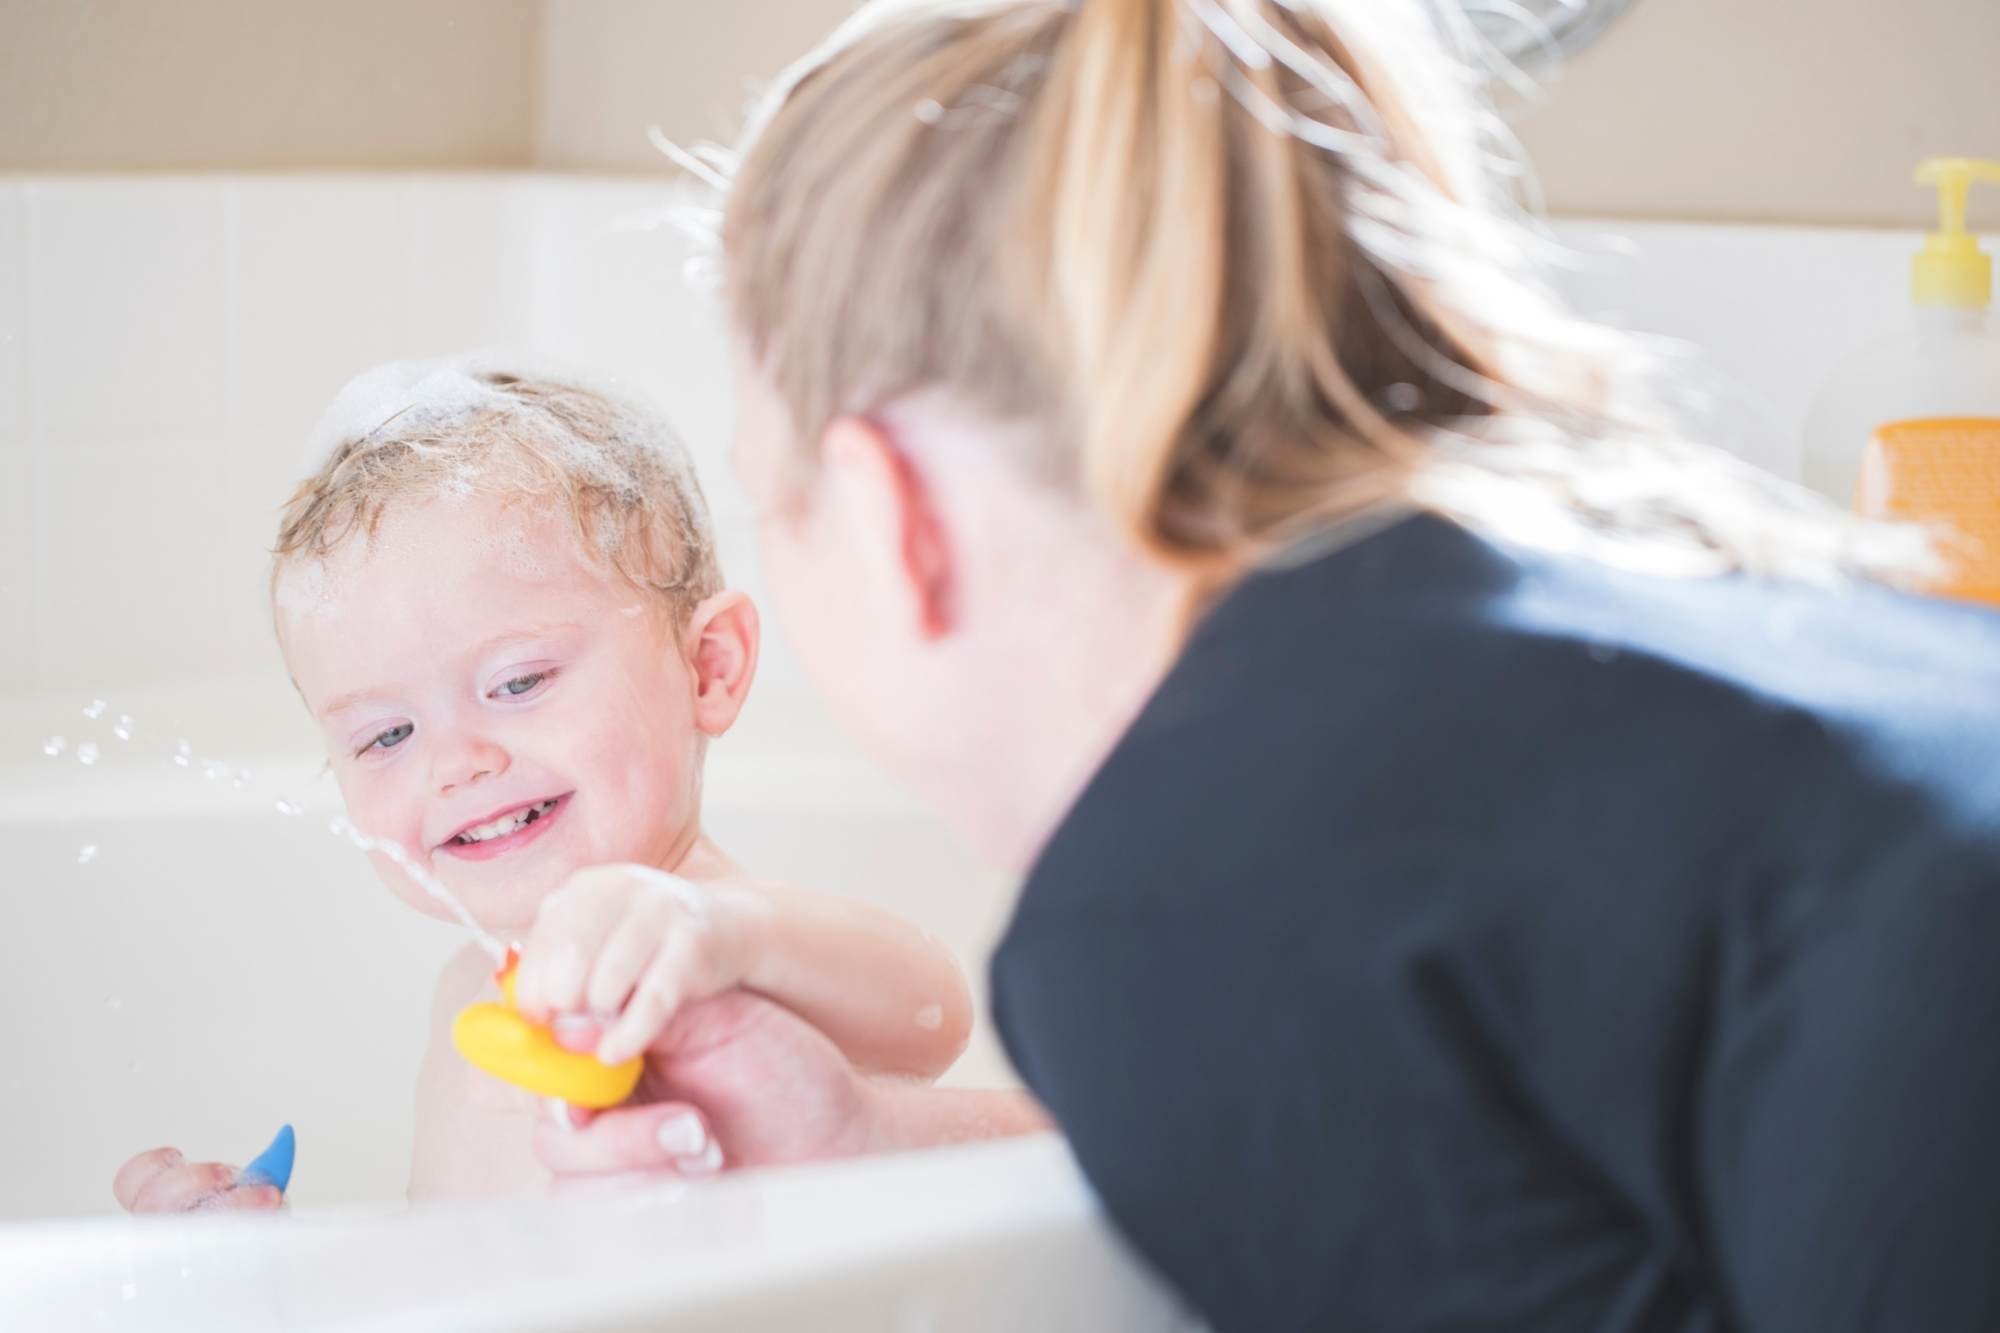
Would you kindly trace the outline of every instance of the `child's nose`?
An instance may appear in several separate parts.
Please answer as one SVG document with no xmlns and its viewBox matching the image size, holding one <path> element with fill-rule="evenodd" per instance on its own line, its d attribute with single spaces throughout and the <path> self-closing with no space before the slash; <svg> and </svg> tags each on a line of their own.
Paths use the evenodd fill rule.
<svg viewBox="0 0 2000 1333">
<path fill-rule="evenodd" d="M 440 795 L 450 793 L 460 786 L 467 786 L 505 774 L 509 762 L 506 752 L 500 747 L 482 739 L 466 738 L 448 746 L 440 748 L 433 766 L 433 782 Z"/>
</svg>

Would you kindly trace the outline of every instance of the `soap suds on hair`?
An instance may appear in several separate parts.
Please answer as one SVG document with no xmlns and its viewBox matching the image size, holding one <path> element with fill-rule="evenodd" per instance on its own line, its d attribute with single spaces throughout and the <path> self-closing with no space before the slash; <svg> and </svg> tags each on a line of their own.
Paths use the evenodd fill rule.
<svg viewBox="0 0 2000 1333">
<path fill-rule="evenodd" d="M 584 558 L 643 590 L 661 594 L 684 611 L 722 587 L 710 517 L 686 451 L 662 415 L 567 371 L 553 372 L 483 353 L 440 360 L 391 363 L 360 375 L 338 393 L 309 440 L 312 473 L 287 506 L 278 540 L 274 599 L 281 612 L 309 612 L 334 596 L 336 579 L 327 564 L 358 537 L 370 552 L 414 561 L 423 557 L 422 523 L 388 521 L 432 503 L 486 498 L 547 509 L 570 524 Z M 496 525 L 489 540 L 524 578 L 540 579 L 557 573 L 556 556 L 529 523 Z"/>
</svg>

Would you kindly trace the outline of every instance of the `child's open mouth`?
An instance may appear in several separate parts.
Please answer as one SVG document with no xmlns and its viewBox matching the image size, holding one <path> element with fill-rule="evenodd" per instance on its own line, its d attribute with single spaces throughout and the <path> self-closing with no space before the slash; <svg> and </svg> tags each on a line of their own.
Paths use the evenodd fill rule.
<svg viewBox="0 0 2000 1333">
<path fill-rule="evenodd" d="M 440 850 L 467 860 L 485 860 L 516 850 L 537 838 L 557 819 L 566 807 L 572 793 L 518 806 L 465 828 L 441 844 Z"/>
</svg>

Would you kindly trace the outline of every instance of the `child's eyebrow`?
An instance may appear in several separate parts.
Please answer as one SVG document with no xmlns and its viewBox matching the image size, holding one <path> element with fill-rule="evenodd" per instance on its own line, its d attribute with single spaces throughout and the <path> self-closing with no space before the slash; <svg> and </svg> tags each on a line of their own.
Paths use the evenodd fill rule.
<svg viewBox="0 0 2000 1333">
<path fill-rule="evenodd" d="M 476 657 L 514 643 L 543 637 L 552 634 L 576 630 L 583 626 L 575 622 L 563 622 L 504 632 L 480 643 L 471 650 L 469 655 Z"/>
<path fill-rule="evenodd" d="M 364 688 L 339 695 L 314 711 L 316 716 L 325 719 L 383 691 L 373 688 Z"/>
<path fill-rule="evenodd" d="M 508 645 L 582 628 L 578 622 L 563 622 L 507 631 L 483 641 L 470 649 L 465 656 L 476 658 Z M 314 712 L 317 717 L 326 718 L 367 699 L 389 691 L 375 687 L 368 687 L 339 694 Z"/>
</svg>

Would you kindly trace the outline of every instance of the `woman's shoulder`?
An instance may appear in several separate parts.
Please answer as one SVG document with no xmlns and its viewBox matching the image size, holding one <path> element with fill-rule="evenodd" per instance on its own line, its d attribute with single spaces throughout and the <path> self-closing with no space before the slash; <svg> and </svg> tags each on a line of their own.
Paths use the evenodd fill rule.
<svg viewBox="0 0 2000 1333">
<path fill-rule="evenodd" d="M 1691 866 L 1736 846 L 1745 853 L 1930 835 L 1934 825 L 2000 825 L 2000 616 L 1872 590 L 1834 591 L 1741 579 L 1662 579 L 1493 546 L 1440 521 L 1421 518 L 1310 561 L 1256 575 L 1215 608 L 1049 845 L 1035 878 L 1066 885 L 1039 900 L 1159 913 L 1182 896 L 1198 909 L 1214 890 L 1186 872 L 1284 864 L 1302 875 L 1300 898 L 1333 875 L 1408 883 L 1415 867 L 1511 865 L 1555 876 L 1619 873 L 1619 863 Z"/>
<path fill-rule="evenodd" d="M 1537 724 L 1544 747 L 1589 740 L 1600 726 L 1614 725 L 1635 739 L 1650 730 L 1677 734 L 1691 722 L 1727 726 L 1747 748 L 1772 731 L 1814 729 L 1898 743 L 1929 742 L 1965 748 L 1973 738 L 2000 743 L 2000 612 L 1857 584 L 1837 588 L 1744 577 L 1664 577 L 1488 542 L 1442 519 L 1415 516 L 1350 547 L 1252 575 L 1201 626 L 1133 737 L 1142 741 L 1149 727 L 1176 728 L 1219 708 L 1242 719 L 1267 710 L 1280 725 L 1347 729 L 1373 718 L 1406 734 L 1455 725 L 1467 741 L 1521 729 L 1506 716 L 1518 711 Z"/>
</svg>

